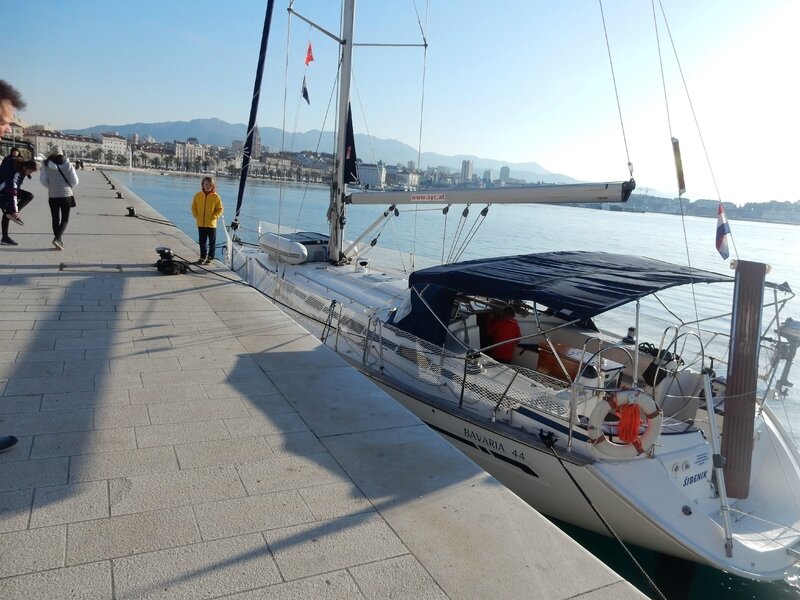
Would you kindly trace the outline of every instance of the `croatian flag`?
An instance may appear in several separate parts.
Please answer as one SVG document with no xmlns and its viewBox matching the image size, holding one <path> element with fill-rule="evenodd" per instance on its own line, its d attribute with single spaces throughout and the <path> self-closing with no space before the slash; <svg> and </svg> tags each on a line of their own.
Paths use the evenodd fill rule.
<svg viewBox="0 0 800 600">
<path fill-rule="evenodd" d="M 727 237 L 730 233 L 730 229 L 724 210 L 722 203 L 720 201 L 718 208 L 718 215 L 716 233 L 716 248 L 723 259 L 727 259 L 729 256 Z"/>
</svg>

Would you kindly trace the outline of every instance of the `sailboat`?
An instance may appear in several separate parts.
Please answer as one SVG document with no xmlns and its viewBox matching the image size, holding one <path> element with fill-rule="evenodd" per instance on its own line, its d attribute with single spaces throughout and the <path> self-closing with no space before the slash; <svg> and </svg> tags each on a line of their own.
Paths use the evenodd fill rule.
<svg viewBox="0 0 800 600">
<path fill-rule="evenodd" d="M 356 166 L 350 114 L 350 70 L 353 41 L 354 0 L 344 2 L 341 32 L 334 36 L 341 47 L 335 173 L 328 212 L 329 232 L 275 229 L 262 235 L 257 246 L 228 238 L 230 268 L 277 303 L 326 344 L 496 478 L 544 514 L 641 546 L 757 580 L 779 580 L 792 573 L 800 556 L 800 454 L 767 402 L 787 394 L 789 369 L 800 342 L 800 322 L 781 316 L 793 294 L 788 285 L 766 282 L 767 265 L 740 259 L 734 277 L 639 256 L 583 251 L 535 253 L 441 264 L 405 274 L 375 267 L 362 255 L 374 228 L 404 205 L 625 203 L 636 186 L 633 180 L 593 184 L 524 186 L 493 189 L 424 190 L 365 193 L 348 188 Z M 714 317 L 676 318 L 674 325 L 648 325 L 643 303 L 653 299 L 664 305 L 672 288 L 709 285 L 732 288 L 732 306 Z M 373 226 L 353 241 L 345 241 L 346 209 L 362 203 L 384 207 Z M 634 324 L 625 336 L 604 330 L 596 323 L 609 312 L 627 310 Z M 492 339 L 493 323 L 511 313 L 520 333 L 513 339 Z M 262 43 L 261 70 L 272 9 L 270 0 Z M 497 347 L 513 345 L 510 360 L 498 360 Z M 252 147 L 253 109 L 245 156 Z"/>
</svg>

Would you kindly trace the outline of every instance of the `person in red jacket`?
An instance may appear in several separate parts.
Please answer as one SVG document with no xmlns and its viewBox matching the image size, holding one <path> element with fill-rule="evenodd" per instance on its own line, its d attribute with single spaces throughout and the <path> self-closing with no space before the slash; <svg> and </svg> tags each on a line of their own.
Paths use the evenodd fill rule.
<svg viewBox="0 0 800 600">
<path fill-rule="evenodd" d="M 510 363 L 513 357 L 517 342 L 521 336 L 521 332 L 515 317 L 515 312 L 514 308 L 510 306 L 506 306 L 499 317 L 495 316 L 489 324 L 488 329 L 491 345 L 500 344 L 488 350 L 488 354 L 497 361 L 506 364 Z"/>
</svg>

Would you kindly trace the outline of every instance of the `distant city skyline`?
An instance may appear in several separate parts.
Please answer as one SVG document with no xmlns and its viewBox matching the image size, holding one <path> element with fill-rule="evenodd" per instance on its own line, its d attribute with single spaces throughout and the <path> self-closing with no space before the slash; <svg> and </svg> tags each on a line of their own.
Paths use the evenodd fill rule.
<svg viewBox="0 0 800 600">
<path fill-rule="evenodd" d="M 430 153 L 490 157 L 513 164 L 531 162 L 585 181 L 628 178 L 627 163 L 598 4 L 501 0 L 489 9 L 479 0 L 464 0 L 454 12 L 450 3 L 433 0 L 426 14 L 425 5 L 390 1 L 357 4 L 356 42 L 417 42 L 421 23 L 428 42 L 424 110 L 420 129 L 422 53 L 419 49 L 355 48 L 353 101 L 356 132 L 400 141 Z M 56 12 L 48 0 L 31 0 L 15 14 L 3 42 L 17 54 L 6 53 L 3 77 L 21 90 L 29 106 L 21 118 L 58 129 L 78 129 L 92 125 L 188 120 L 216 116 L 232 123 L 247 121 L 265 1 L 238 1 L 226 11 L 210 0 L 123 3 L 83 0 Z M 800 127 L 796 104 L 800 91 L 798 78 L 800 3 L 796 0 L 706 0 L 662 0 L 722 201 L 736 202 L 800 199 L 794 175 Z M 607 2 L 603 3 L 630 158 L 639 186 L 677 194 L 669 138 L 680 137 L 689 198 L 717 198 L 662 20 L 659 24 L 671 129 L 667 123 L 650 3 Z M 273 20 L 258 125 L 297 131 L 333 128 L 329 99 L 335 77 L 336 47 L 328 38 L 299 21 L 292 21 L 288 73 L 284 70 L 287 29 L 287 14 L 279 2 Z M 295 1 L 294 9 L 336 32 L 339 20 L 337 2 Z M 309 40 L 314 46 L 314 61 L 305 69 L 303 62 Z M 308 81 L 310 105 L 300 98 L 302 77 Z M 284 119 L 284 78 L 289 82 Z"/>
</svg>

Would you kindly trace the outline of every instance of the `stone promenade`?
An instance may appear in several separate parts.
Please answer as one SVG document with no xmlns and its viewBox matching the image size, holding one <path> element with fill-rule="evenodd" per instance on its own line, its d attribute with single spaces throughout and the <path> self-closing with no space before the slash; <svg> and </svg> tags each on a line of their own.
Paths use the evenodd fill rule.
<svg viewBox="0 0 800 600">
<path fill-rule="evenodd" d="M 155 246 L 167 246 L 189 260 L 197 259 L 196 244 L 126 189 L 114 190 L 100 171 L 83 171 L 62 252 L 53 248 L 46 194 L 36 178 L 24 184 L 36 197 L 22 213 L 25 227 L 11 223 L 11 235 L 20 246 L 0 246 L 0 435 L 18 435 L 20 443 L 0 456 L 0 599 L 54 599 L 227 598 L 245 599 L 566 598 L 613 599 L 642 597 L 634 588 L 432 432 L 255 291 L 244 286 L 219 263 L 184 275 L 166 276 L 155 271 Z M 131 204 L 142 218 L 125 217 Z"/>
</svg>

